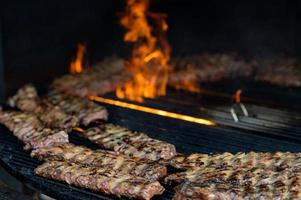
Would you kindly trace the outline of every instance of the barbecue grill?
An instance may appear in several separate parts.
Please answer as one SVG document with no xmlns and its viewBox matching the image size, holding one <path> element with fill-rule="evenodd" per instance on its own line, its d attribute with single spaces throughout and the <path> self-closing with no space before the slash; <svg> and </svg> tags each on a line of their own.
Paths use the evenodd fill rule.
<svg viewBox="0 0 301 200">
<path fill-rule="evenodd" d="M 212 125 L 198 124 L 117 106 L 95 100 L 95 102 L 106 107 L 109 113 L 109 122 L 123 126 L 132 130 L 144 132 L 152 137 L 175 145 L 178 152 L 186 154 L 197 152 L 208 153 L 259 151 L 265 152 L 282 151 L 301 152 L 301 87 L 276 86 L 268 83 L 233 77 L 210 82 L 202 81 L 200 93 L 193 93 L 168 87 L 167 95 L 138 102 L 122 99 L 123 102 L 212 121 Z M 122 0 L 110 1 L 89 1 L 89 5 L 80 0 L 76 0 L 68 11 L 69 3 L 59 2 L 40 4 L 4 3 L 4 13 L 0 20 L 0 102 L 25 83 L 33 81 L 43 95 L 49 87 L 50 81 L 67 72 L 67 66 L 74 52 L 74 47 L 77 42 L 84 41 L 91 52 L 88 56 L 91 63 L 116 53 L 124 57 L 129 56 L 129 48 L 123 46 L 121 29 L 112 25 L 117 23 L 116 15 L 124 6 Z M 230 52 L 235 51 L 240 53 L 247 59 L 256 57 L 282 54 L 300 57 L 300 15 L 297 8 L 301 8 L 300 1 L 266 2 L 256 1 L 252 4 L 237 1 L 225 2 L 204 2 L 199 8 L 195 1 L 169 0 L 165 2 L 154 1 L 153 9 L 166 11 L 171 19 L 169 36 L 175 55 L 179 57 L 207 52 Z M 43 162 L 30 157 L 29 153 L 24 151 L 22 142 L 12 135 L 4 126 L 0 126 L 0 163 L 2 167 L 32 190 L 36 191 L 57 199 L 121 199 L 116 197 L 93 192 L 63 183 L 36 176 L 33 170 Z M 83 137 L 75 130 L 69 134 L 71 143 L 87 146 L 92 149 L 100 148 Z M 163 184 L 167 191 L 153 199 L 172 199 L 175 186 Z M 247 115 L 233 98 L 235 92 L 240 89 L 243 91 L 241 95 L 241 102 L 247 111 Z M 113 100 L 119 100 L 113 92 L 108 92 L 100 97 Z M 22 21 L 22 15 L 28 16 L 20 26 L 21 32 L 15 30 L 14 23 Z M 194 29 L 186 24 L 200 24 Z M 16 15 L 10 14 L 15 8 L 19 9 Z M 36 19 L 36 15 L 42 15 L 46 19 Z M 78 14 L 83 17 L 69 18 Z M 30 12 L 35 20 L 30 20 Z M 38 27 L 42 27 L 42 36 Z M 54 11 L 58 11 L 58 16 L 55 16 Z M 183 18 L 177 16 L 182 12 Z M 233 107 L 237 120 L 233 115 Z M 170 167 L 171 172 L 176 170 Z M 45 50 L 45 45 L 50 50 Z M 42 26 L 46 22 L 46 28 Z M 97 11 L 100 6 L 101 12 Z"/>
<path fill-rule="evenodd" d="M 204 108 L 199 114 L 206 113 L 206 117 L 209 117 L 219 123 L 215 126 L 206 126 L 158 116 L 109 105 L 104 105 L 108 108 L 110 115 L 110 121 L 119 125 L 125 126 L 133 130 L 142 131 L 147 133 L 152 137 L 175 144 L 179 152 L 187 153 L 198 152 L 212 153 L 216 152 L 261 151 L 278 151 L 276 150 L 297 152 L 301 151 L 301 143 L 299 135 L 301 131 L 300 122 L 300 117 L 296 109 L 290 109 L 289 105 L 278 103 L 278 108 L 270 108 L 266 106 L 250 104 L 246 100 L 246 105 L 252 113 L 258 113 L 246 119 L 242 119 L 240 123 L 235 123 L 227 109 L 229 105 L 227 98 L 215 97 L 208 95 L 203 95 L 202 100 L 213 102 L 213 105 Z M 0 141 L 1 163 L 10 173 L 18 178 L 31 189 L 40 191 L 45 194 L 55 198 L 72 199 L 117 199 L 115 197 L 98 194 L 62 183 L 35 176 L 33 171 L 41 162 L 30 157 L 28 153 L 24 152 L 22 148 L 22 143 L 18 140 L 5 128 L 1 127 Z M 168 100 L 175 99 L 167 96 L 147 103 L 153 107 L 165 104 L 170 106 L 164 108 L 171 111 L 184 112 L 194 111 L 198 109 L 198 101 L 188 110 L 181 105 L 182 110 L 173 110 L 180 107 L 175 105 L 184 101 L 166 104 Z M 81 137 L 76 131 L 70 134 L 70 141 L 75 144 L 87 146 L 93 149 L 97 149 L 96 145 Z M 171 199 L 173 194 L 173 187 L 167 184 L 167 190 L 163 195 L 154 199 Z M 275 95 L 270 87 L 270 95 L 272 101 L 273 96 L 280 94 L 278 89 Z M 283 91 L 282 96 L 286 100 L 289 94 Z M 180 95 L 175 92 L 170 91 L 171 96 Z M 190 98 L 197 99 L 191 95 L 185 95 L 186 98 Z M 301 96 L 297 95 L 297 99 L 301 100 Z M 107 97 L 114 96 L 108 93 Z M 195 112 L 190 114 L 198 114 Z"/>
</svg>

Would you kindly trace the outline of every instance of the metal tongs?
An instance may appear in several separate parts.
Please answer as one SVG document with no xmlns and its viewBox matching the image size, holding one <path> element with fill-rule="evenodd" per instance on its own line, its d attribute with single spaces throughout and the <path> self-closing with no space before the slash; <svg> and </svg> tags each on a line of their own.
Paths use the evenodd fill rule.
<svg viewBox="0 0 301 200">
<path fill-rule="evenodd" d="M 234 102 L 230 109 L 231 116 L 232 116 L 235 122 L 239 122 L 239 119 L 236 111 L 234 110 L 241 109 L 245 117 L 248 117 L 249 115 L 247 110 L 245 106 L 241 101 L 241 96 L 242 90 L 240 89 L 238 89 L 233 96 L 233 100 Z"/>
</svg>

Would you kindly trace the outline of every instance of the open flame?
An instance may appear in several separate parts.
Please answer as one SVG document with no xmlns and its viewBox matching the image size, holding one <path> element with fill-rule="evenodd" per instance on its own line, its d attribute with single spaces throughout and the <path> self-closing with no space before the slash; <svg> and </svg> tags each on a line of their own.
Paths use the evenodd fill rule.
<svg viewBox="0 0 301 200">
<path fill-rule="evenodd" d="M 81 44 L 78 44 L 77 52 L 76 57 L 74 60 L 74 61 L 71 62 L 70 67 L 69 69 L 71 74 L 78 74 L 82 72 L 83 70 L 83 66 L 84 58 L 86 51 L 86 47 L 85 45 L 80 43 Z"/>
<path fill-rule="evenodd" d="M 243 90 L 240 89 L 236 90 L 236 91 L 233 97 L 233 98 L 236 104 L 237 103 L 241 103 L 241 95 L 242 91 Z"/>
<path fill-rule="evenodd" d="M 116 96 L 119 98 L 126 98 L 135 101 L 142 102 L 144 98 L 153 98 L 167 94 L 166 93 L 166 88 L 168 80 L 168 74 L 170 70 L 169 62 L 170 56 L 170 47 L 166 39 L 166 32 L 168 28 L 167 24 L 165 20 L 165 15 L 154 13 L 148 13 L 149 4 L 149 0 L 127 0 L 127 4 L 125 13 L 121 19 L 120 23 L 128 30 L 124 37 L 124 41 L 134 43 L 134 47 L 131 57 L 126 64 L 126 69 L 132 74 L 132 79 L 116 89 Z M 154 23 L 154 27 L 151 27 L 148 21 L 148 17 L 152 19 Z"/>
</svg>

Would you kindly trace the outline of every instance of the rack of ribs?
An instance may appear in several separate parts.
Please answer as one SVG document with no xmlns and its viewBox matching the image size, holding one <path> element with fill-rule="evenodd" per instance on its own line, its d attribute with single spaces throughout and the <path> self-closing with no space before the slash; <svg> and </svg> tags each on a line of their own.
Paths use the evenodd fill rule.
<svg viewBox="0 0 301 200">
<path fill-rule="evenodd" d="M 178 161 L 177 165 L 179 169 L 182 167 L 187 169 L 187 171 L 169 175 L 166 179 L 167 182 L 174 181 L 174 182 L 183 183 L 176 187 L 176 193 L 173 200 L 184 199 L 261 199 L 301 199 L 301 175 L 301 153 L 280 152 L 270 153 L 254 153 L 256 152 L 244 153 L 240 152 L 236 154 L 227 153 L 211 155 L 199 154 L 194 154 L 183 159 L 176 158 Z"/>
<path fill-rule="evenodd" d="M 74 127 L 75 127 L 79 124 L 78 120 L 75 116 L 68 114 L 58 107 L 51 104 L 47 101 L 45 99 L 41 99 L 38 95 L 36 90 L 33 86 L 29 84 L 24 86 L 18 90 L 16 94 L 10 98 L 9 97 L 8 104 L 12 107 L 16 107 L 25 112 L 29 112 L 34 114 L 48 127 L 61 129 L 69 131 Z"/>
<path fill-rule="evenodd" d="M 175 146 L 166 142 L 155 139 L 149 137 L 145 134 L 140 132 L 135 132 L 123 127 L 107 123 L 106 124 L 102 124 L 92 128 L 90 128 L 81 132 L 81 135 L 87 138 L 92 142 L 106 149 L 122 153 L 130 157 L 154 161 L 163 160 L 168 160 L 172 158 L 176 155 L 176 151 Z"/>
<path fill-rule="evenodd" d="M 59 144 L 65 143 L 69 141 L 67 133 L 61 130 L 56 130 L 48 128 L 45 128 L 38 118 L 32 114 L 18 111 L 4 111 L 0 108 L 0 123 L 6 126 L 17 138 L 25 143 L 25 149 L 27 150 L 34 149 L 42 147 L 46 147 Z"/>
<path fill-rule="evenodd" d="M 69 114 L 75 115 L 78 119 L 80 123 L 86 126 L 90 124 L 92 122 L 99 120 L 107 120 L 108 116 L 108 112 L 107 111 L 104 107 L 97 104 L 85 98 L 81 98 L 76 96 L 72 96 L 52 91 L 46 97 L 47 101 L 54 105 L 59 107 L 64 111 Z"/>
<path fill-rule="evenodd" d="M 147 180 L 143 178 L 131 175 L 118 175 L 118 170 L 96 167 L 87 166 L 79 165 L 72 163 L 63 162 L 57 161 L 48 161 L 43 164 L 39 166 L 35 169 L 35 173 L 40 176 L 63 182 L 83 188 L 89 189 L 95 191 L 111 194 L 118 196 L 124 196 L 132 198 L 150 200 L 153 196 L 163 194 L 164 189 L 158 181 L 153 181 Z"/>
<path fill-rule="evenodd" d="M 21 87 L 13 97 L 9 98 L 8 102 L 11 107 L 16 107 L 23 111 L 34 113 L 36 115 L 49 127 L 63 129 L 69 131 L 81 124 L 86 125 L 97 120 L 107 120 L 108 115 L 107 110 L 103 107 L 92 102 L 86 99 L 83 99 L 78 97 L 68 96 L 54 92 L 50 93 L 44 97 L 39 97 L 36 90 L 31 84 Z"/>
<path fill-rule="evenodd" d="M 60 145 L 51 147 L 40 148 L 32 151 L 31 156 L 41 160 L 66 161 L 72 163 L 80 164 L 88 166 L 98 167 L 110 169 L 119 170 L 118 174 L 122 175 L 127 174 L 138 176 L 150 180 L 157 180 L 163 177 L 167 174 L 167 170 L 165 166 L 157 163 L 150 163 L 141 161 L 137 161 L 128 157 L 127 156 L 110 151 L 100 150 L 94 151 L 88 148 L 81 146 L 77 146 L 70 143 Z"/>
</svg>

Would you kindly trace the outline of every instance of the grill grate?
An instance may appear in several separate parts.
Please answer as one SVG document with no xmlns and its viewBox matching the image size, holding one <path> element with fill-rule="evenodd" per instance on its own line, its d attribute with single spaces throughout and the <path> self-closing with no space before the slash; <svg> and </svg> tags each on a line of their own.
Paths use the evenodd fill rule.
<svg viewBox="0 0 301 200">
<path fill-rule="evenodd" d="M 0 155 L 1 165 L 14 176 L 21 180 L 29 187 L 35 190 L 38 190 L 54 198 L 61 199 L 72 200 L 89 199 L 93 200 L 100 199 L 107 200 L 118 199 L 118 198 L 106 195 L 99 194 L 75 187 L 66 184 L 36 176 L 34 173 L 34 169 L 43 162 L 37 160 L 30 157 L 29 153 L 24 152 L 22 148 L 23 144 L 14 137 L 5 127 L 1 126 L 0 129 Z M 70 141 L 76 144 L 88 146 L 94 149 L 97 147 L 85 139 L 78 136 L 78 135 L 74 133 L 70 135 Z M 155 199 L 171 199 L 173 194 L 171 188 L 165 192 L 163 196 Z"/>
<path fill-rule="evenodd" d="M 190 106 L 185 104 L 185 100 L 174 102 L 178 98 L 163 97 L 155 100 L 146 101 L 145 104 L 171 111 L 187 114 L 193 114 L 197 116 L 203 116 L 217 121 L 222 125 L 214 126 L 201 126 L 201 125 L 144 113 L 113 106 L 106 105 L 110 114 L 110 121 L 134 130 L 146 132 L 152 137 L 167 141 L 176 145 L 178 152 L 186 153 L 199 152 L 203 152 L 208 153 L 229 151 L 227 152 L 250 151 L 284 151 L 301 152 L 301 135 L 300 118 L 297 111 L 290 111 L 283 109 L 270 108 L 257 105 L 247 105 L 256 115 L 249 118 L 242 118 L 240 123 L 234 123 L 227 111 L 230 104 L 226 104 L 225 98 L 210 104 L 210 102 L 206 108 L 196 107 L 197 102 L 189 101 Z M 24 152 L 22 148 L 23 144 L 19 141 L 5 128 L 0 125 L 0 162 L 10 173 L 20 179 L 29 187 L 39 191 L 55 198 L 71 200 L 84 199 L 118 199 L 115 197 L 99 194 L 58 182 L 35 176 L 33 171 L 41 162 L 30 157 L 28 153 Z M 75 144 L 84 145 L 93 149 L 98 147 L 75 133 L 70 133 L 70 141 Z M 171 199 L 173 195 L 173 189 L 169 186 L 164 186 L 167 190 L 163 195 L 154 199 Z M 195 112 L 198 108 L 203 112 Z M 207 103 L 208 99 L 202 99 Z"/>
</svg>

